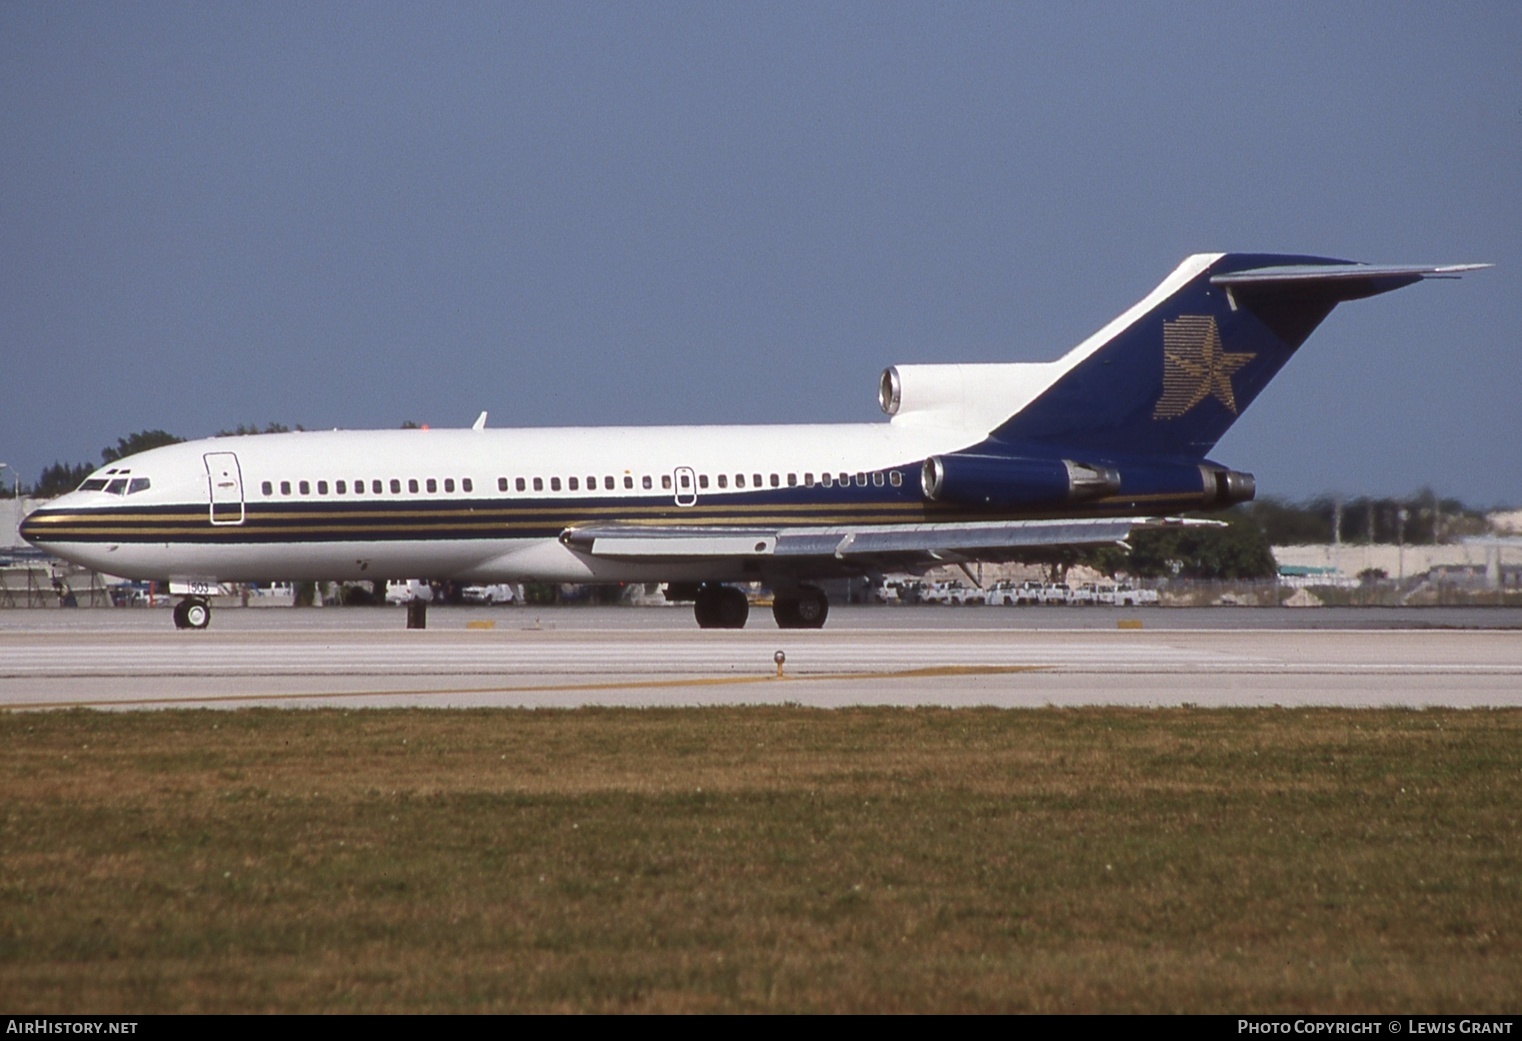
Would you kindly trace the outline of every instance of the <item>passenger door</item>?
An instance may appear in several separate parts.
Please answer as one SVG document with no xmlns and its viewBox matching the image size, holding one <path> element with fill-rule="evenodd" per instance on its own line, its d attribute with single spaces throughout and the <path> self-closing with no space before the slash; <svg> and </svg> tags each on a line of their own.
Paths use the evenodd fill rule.
<svg viewBox="0 0 1522 1041">
<path fill-rule="evenodd" d="M 240 468 L 235 454 L 230 452 L 206 453 L 203 457 L 207 473 L 209 490 L 210 522 L 214 525 L 238 525 L 245 521 L 245 509 Z"/>
<path fill-rule="evenodd" d="M 682 507 L 695 506 L 697 499 L 697 488 L 694 470 L 690 467 L 677 467 L 674 472 L 675 486 L 675 504 Z"/>
</svg>

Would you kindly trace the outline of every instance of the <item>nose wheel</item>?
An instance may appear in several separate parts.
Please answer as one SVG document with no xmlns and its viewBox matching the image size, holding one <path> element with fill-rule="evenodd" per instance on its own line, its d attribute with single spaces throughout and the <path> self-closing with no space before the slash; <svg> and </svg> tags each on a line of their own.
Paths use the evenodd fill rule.
<svg viewBox="0 0 1522 1041">
<path fill-rule="evenodd" d="M 211 614 L 210 604 L 205 600 L 200 598 L 189 598 L 179 602 L 173 609 L 174 624 L 180 629 L 204 629 L 209 625 Z"/>
</svg>

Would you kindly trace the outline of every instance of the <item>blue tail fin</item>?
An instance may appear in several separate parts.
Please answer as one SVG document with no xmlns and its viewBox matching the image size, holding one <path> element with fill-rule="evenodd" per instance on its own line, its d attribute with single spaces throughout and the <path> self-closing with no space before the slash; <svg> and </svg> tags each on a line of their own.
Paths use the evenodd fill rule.
<svg viewBox="0 0 1522 1041">
<path fill-rule="evenodd" d="M 1378 267 L 1319 257 L 1249 254 L 1201 254 L 1189 258 L 1148 297 L 1055 364 L 1062 372 L 1049 387 L 992 433 L 994 439 L 1014 446 L 1036 443 L 1092 452 L 1202 459 L 1337 303 L 1385 292 L 1431 277 L 1450 275 L 1486 265 Z"/>
</svg>

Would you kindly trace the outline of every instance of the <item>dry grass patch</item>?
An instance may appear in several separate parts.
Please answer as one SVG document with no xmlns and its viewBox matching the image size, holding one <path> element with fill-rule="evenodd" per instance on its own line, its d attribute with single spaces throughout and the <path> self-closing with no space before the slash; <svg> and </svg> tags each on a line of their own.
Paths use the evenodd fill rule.
<svg viewBox="0 0 1522 1041">
<path fill-rule="evenodd" d="M 1516 1011 L 1522 974 L 1522 711 L 943 710 L 751 708 L 686 710 L 55 713 L 0 716 L 5 804 L 0 823 L 0 1005 L 19 1011 L 969 1010 Z"/>
</svg>

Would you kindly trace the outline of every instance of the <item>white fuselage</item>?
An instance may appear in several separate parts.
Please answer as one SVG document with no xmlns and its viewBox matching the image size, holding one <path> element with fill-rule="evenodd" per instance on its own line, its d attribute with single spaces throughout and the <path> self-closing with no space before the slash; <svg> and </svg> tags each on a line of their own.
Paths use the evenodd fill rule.
<svg viewBox="0 0 1522 1041">
<path fill-rule="evenodd" d="M 655 562 L 601 560 L 559 541 L 561 530 L 591 522 L 725 525 L 915 521 L 924 516 L 918 465 L 928 455 L 960 449 L 978 438 L 963 428 L 897 422 L 849 425 L 575 428 L 301 432 L 216 438 L 161 447 L 102 468 L 81 489 L 53 501 L 27 534 L 51 551 L 98 571 L 131 578 L 224 581 L 383 579 L 422 577 L 478 581 L 683 581 L 739 577 L 733 561 Z"/>
</svg>

